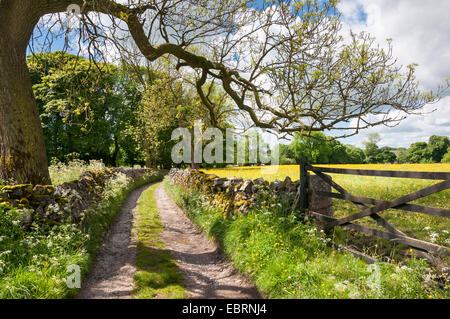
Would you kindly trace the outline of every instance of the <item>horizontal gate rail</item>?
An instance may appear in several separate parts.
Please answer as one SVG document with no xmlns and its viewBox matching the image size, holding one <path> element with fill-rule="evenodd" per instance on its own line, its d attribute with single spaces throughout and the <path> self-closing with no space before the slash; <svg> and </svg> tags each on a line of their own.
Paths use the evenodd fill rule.
<svg viewBox="0 0 450 319">
<path fill-rule="evenodd" d="M 414 204 L 401 204 L 392 208 L 407 211 L 421 213 L 430 215 L 434 216 L 450 218 L 450 209 L 423 206 Z M 376 205 L 387 201 L 382 200 L 347 194 L 336 193 L 332 192 L 317 191 L 315 192 L 309 192 L 309 194 L 315 194 L 319 196 L 329 197 L 338 199 L 349 200 L 355 203 L 368 204 Z"/>
<path fill-rule="evenodd" d="M 378 170 L 373 170 L 351 169 L 345 169 L 325 167 L 319 167 L 315 166 L 307 165 L 307 170 L 313 170 L 312 168 L 318 169 L 324 173 L 346 174 L 355 175 L 370 176 L 381 177 L 404 178 L 419 179 L 442 180 L 450 180 L 450 172 L 431 172 L 409 171 L 400 171 Z"/>
<path fill-rule="evenodd" d="M 368 216 L 373 214 L 405 203 L 414 200 L 421 198 L 446 189 L 450 188 L 450 180 L 448 180 L 443 182 L 430 186 L 420 190 L 398 198 L 390 201 L 383 201 L 375 206 L 366 208 L 360 212 L 351 215 L 346 217 L 341 218 L 333 222 L 328 226 L 332 227 L 344 224 L 348 222 Z"/>
<path fill-rule="evenodd" d="M 439 253 L 445 256 L 450 256 L 450 248 L 446 247 L 420 240 L 407 236 L 401 236 L 387 232 L 365 226 L 353 223 L 349 223 L 341 226 L 346 228 L 351 229 L 365 233 L 369 235 L 372 235 L 390 240 L 423 250 Z M 318 219 L 325 222 L 332 222 L 337 220 L 332 217 L 320 214 L 315 212 L 311 212 L 311 214 Z"/>
</svg>

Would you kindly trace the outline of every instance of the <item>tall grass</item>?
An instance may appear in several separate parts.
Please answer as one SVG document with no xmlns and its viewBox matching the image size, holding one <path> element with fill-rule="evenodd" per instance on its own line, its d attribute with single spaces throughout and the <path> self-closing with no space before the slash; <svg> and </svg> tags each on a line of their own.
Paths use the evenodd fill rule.
<svg viewBox="0 0 450 319">
<path fill-rule="evenodd" d="M 50 175 L 53 185 L 57 185 L 61 184 L 65 182 L 69 182 L 77 180 L 82 173 L 88 170 L 102 170 L 106 167 L 101 160 L 92 160 L 88 162 L 83 161 L 78 159 L 74 159 L 67 163 L 63 163 L 56 160 L 52 160 L 49 170 Z"/>
<path fill-rule="evenodd" d="M 73 273 L 68 270 L 68 266 L 73 265 L 80 267 L 82 276 L 86 274 L 98 248 L 102 242 L 104 234 L 111 224 L 129 193 L 134 189 L 145 184 L 163 179 L 161 175 L 153 173 L 132 181 L 123 174 L 119 174 L 108 182 L 102 195 L 102 199 L 95 207 L 91 207 L 88 221 L 81 226 L 74 224 L 61 224 L 57 225 L 33 224 L 30 230 L 25 230 L 21 222 L 23 212 L 16 209 L 4 211 L 0 207 L 0 299 L 11 298 L 46 298 L 64 298 L 74 296 L 79 289 L 69 287 L 66 283 L 66 278 Z"/>
</svg>

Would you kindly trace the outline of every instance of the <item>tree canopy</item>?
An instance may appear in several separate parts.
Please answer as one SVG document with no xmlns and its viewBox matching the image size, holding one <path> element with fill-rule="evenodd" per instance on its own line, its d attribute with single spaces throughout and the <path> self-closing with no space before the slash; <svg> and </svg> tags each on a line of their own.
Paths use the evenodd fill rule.
<svg viewBox="0 0 450 319">
<path fill-rule="evenodd" d="M 26 48 L 29 43 L 31 51 L 39 51 L 53 46 L 54 36 L 61 35 L 66 47 L 75 47 L 83 55 L 97 62 L 101 60 L 123 60 L 138 67 L 168 56 L 176 70 L 192 73 L 199 99 L 208 111 L 212 125 L 219 122 L 217 103 L 209 93 L 212 84 L 221 86 L 234 105 L 235 110 L 252 125 L 262 128 L 277 130 L 281 133 L 312 136 L 312 133 L 334 129 L 341 137 L 357 134 L 362 129 L 377 125 L 395 125 L 409 114 L 420 112 L 424 104 L 437 101 L 445 85 L 433 91 L 423 92 L 418 89 L 414 64 L 403 68 L 395 63 L 390 42 L 382 49 L 368 33 L 351 34 L 349 40 L 344 37 L 336 0 L 277 1 L 273 0 L 261 1 L 227 0 L 223 1 L 165 0 L 129 0 L 125 1 L 101 0 L 63 0 L 59 1 L 37 0 L 30 1 L 0 0 L 0 71 L 0 99 L 2 113 L 0 117 L 0 177 L 13 178 L 25 182 L 49 182 L 44 140 L 25 63 Z M 69 5 L 80 7 L 80 25 L 68 27 L 65 12 Z"/>
<path fill-rule="evenodd" d="M 67 154 L 78 153 L 81 160 L 101 159 L 108 165 L 133 164 L 136 150 L 132 148 L 133 143 L 129 144 L 125 129 L 136 121 L 138 107 L 141 99 L 142 87 L 137 80 L 125 74 L 121 68 L 110 64 L 101 64 L 99 69 L 89 60 L 60 52 L 54 52 L 47 54 L 36 54 L 29 57 L 28 62 L 34 92 L 38 105 L 48 156 L 62 161 Z"/>
<path fill-rule="evenodd" d="M 93 50 L 92 55 L 103 53 L 110 42 L 124 58 L 131 54 L 124 41 L 132 38 L 143 56 L 150 62 L 168 54 L 176 59 L 176 68 L 189 67 L 198 74 L 196 86 L 201 102 L 211 110 L 216 103 L 207 95 L 208 79 L 220 83 L 238 108 L 258 127 L 276 129 L 285 133 L 321 131 L 338 127 L 343 136 L 356 134 L 360 129 L 381 124 L 394 125 L 408 114 L 419 110 L 426 103 L 436 101 L 436 95 L 431 92 L 419 92 L 415 78 L 415 65 L 409 65 L 404 71 L 396 65 L 389 43 L 387 48 L 382 48 L 377 45 L 374 38 L 365 33 L 351 35 L 349 42 L 343 39 L 336 0 L 278 1 L 265 1 L 261 2 L 237 0 L 217 1 L 129 1 L 125 4 L 108 0 L 72 1 L 80 5 L 82 26 L 80 30 Z M 99 14 L 108 15 L 107 20 Z"/>
</svg>

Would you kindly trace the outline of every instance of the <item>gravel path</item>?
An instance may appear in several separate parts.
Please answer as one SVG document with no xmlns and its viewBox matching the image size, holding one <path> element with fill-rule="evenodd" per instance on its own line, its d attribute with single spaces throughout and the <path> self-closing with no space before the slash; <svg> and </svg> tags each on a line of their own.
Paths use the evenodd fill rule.
<svg viewBox="0 0 450 319">
<path fill-rule="evenodd" d="M 114 223 L 108 232 L 104 244 L 100 249 L 93 264 L 89 274 L 84 278 L 81 290 L 77 297 L 80 299 L 131 299 L 134 287 L 134 276 L 136 272 L 135 264 L 136 256 L 136 235 L 131 233 L 133 222 L 134 209 L 137 205 L 138 200 L 144 190 L 151 185 L 145 185 L 133 191 L 128 197 Z"/>
<path fill-rule="evenodd" d="M 206 236 L 184 213 L 165 192 L 163 184 L 155 190 L 155 197 L 160 215 L 160 217 L 165 229 L 160 235 L 160 239 L 163 241 L 167 248 L 171 250 L 173 258 L 179 267 L 183 275 L 185 283 L 185 288 L 189 293 L 191 298 L 228 299 L 246 299 L 261 298 L 261 296 L 249 280 L 240 275 L 230 264 L 225 261 L 219 252 L 217 245 L 209 240 Z"/>
</svg>

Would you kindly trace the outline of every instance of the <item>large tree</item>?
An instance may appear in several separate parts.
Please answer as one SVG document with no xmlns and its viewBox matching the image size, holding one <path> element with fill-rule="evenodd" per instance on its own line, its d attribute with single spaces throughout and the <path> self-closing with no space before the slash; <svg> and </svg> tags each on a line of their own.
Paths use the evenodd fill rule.
<svg viewBox="0 0 450 319">
<path fill-rule="evenodd" d="M 120 158 L 124 164 L 133 164 L 133 158 L 127 153 L 133 153 L 134 143 L 127 143 L 126 128 L 135 122 L 141 95 L 142 87 L 135 78 L 129 76 L 123 69 L 110 64 L 100 63 L 95 67 L 92 61 L 58 51 L 47 54 L 36 54 L 29 57 L 28 63 L 34 91 L 44 132 L 48 158 L 56 158 L 61 161 L 70 153 L 78 153 L 81 160 L 101 159 L 109 166 L 118 166 Z"/>
<path fill-rule="evenodd" d="M 43 16 L 65 12 L 69 5 L 78 5 L 81 9 L 80 47 L 88 50 L 101 44 L 112 43 L 119 52 L 127 52 L 129 36 L 133 39 L 141 54 L 149 61 L 154 61 L 165 55 L 172 55 L 177 61 L 177 68 L 189 67 L 199 73 L 196 83 L 198 94 L 206 108 L 213 113 L 215 106 L 204 90 L 209 80 L 214 79 L 221 84 L 238 109 L 248 116 L 255 125 L 262 128 L 275 129 L 285 133 L 299 132 L 303 134 L 335 128 L 343 132 L 342 137 L 356 134 L 363 128 L 380 124 L 393 125 L 407 114 L 420 110 L 424 104 L 436 100 L 432 93 L 423 94 L 417 90 L 413 65 L 409 66 L 404 74 L 396 64 L 389 46 L 388 50 L 382 50 L 368 34 L 353 35 L 348 43 L 343 39 L 335 0 L 275 1 L 211 0 L 134 0 L 122 1 L 104 0 L 0 0 L 0 178 L 13 178 L 20 182 L 50 183 L 44 141 L 26 62 L 26 49 L 37 24 Z M 55 19 L 46 19 L 49 23 L 40 30 L 46 39 L 54 33 L 48 31 L 55 23 Z M 94 59 L 99 54 L 90 54 Z"/>
</svg>

